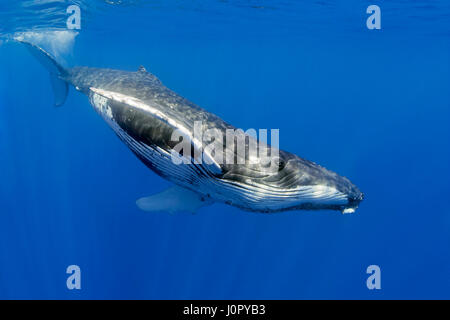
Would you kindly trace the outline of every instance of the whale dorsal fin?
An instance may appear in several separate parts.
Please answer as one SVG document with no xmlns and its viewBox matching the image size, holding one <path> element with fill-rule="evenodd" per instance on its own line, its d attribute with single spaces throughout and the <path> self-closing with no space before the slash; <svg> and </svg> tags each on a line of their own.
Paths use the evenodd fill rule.
<svg viewBox="0 0 450 320">
<path fill-rule="evenodd" d="M 138 72 L 147 72 L 146 68 L 142 65 L 140 65 L 138 69 Z"/>
</svg>

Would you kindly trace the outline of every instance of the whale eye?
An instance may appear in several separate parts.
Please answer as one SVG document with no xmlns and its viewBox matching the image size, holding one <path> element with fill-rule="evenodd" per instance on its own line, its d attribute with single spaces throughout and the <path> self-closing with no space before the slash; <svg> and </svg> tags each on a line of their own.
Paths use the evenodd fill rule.
<svg viewBox="0 0 450 320">
<path fill-rule="evenodd" d="M 286 165 L 286 162 L 278 157 L 273 157 L 275 158 L 272 158 L 271 162 L 267 163 L 265 167 L 269 167 L 274 166 L 271 168 L 276 169 L 279 171 L 283 170 Z"/>
<path fill-rule="evenodd" d="M 284 160 L 280 159 L 278 159 L 278 165 L 279 171 L 283 170 L 286 165 L 286 162 Z"/>
<path fill-rule="evenodd" d="M 285 168 L 286 164 L 286 163 L 283 159 L 277 158 L 276 157 L 275 164 L 276 164 L 278 168 L 278 172 L 283 170 Z"/>
</svg>

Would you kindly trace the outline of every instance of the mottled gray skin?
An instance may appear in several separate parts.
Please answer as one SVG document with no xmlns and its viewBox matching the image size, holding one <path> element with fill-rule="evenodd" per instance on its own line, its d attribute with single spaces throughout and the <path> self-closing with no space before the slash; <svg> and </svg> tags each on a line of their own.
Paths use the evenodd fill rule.
<svg viewBox="0 0 450 320">
<path fill-rule="evenodd" d="M 249 211 L 271 212 L 301 209 L 329 209 L 342 211 L 348 208 L 356 208 L 364 195 L 349 180 L 314 163 L 287 152 L 280 150 L 279 170 L 269 175 L 261 166 L 246 164 L 224 164 L 220 166 L 222 172 L 217 174 L 206 173 L 201 170 L 193 171 L 200 175 L 210 175 L 206 178 L 234 187 L 232 195 L 228 196 L 222 187 L 210 192 L 199 185 L 204 181 L 192 175 L 186 179 L 192 181 L 182 181 L 171 173 L 160 169 L 139 154 L 134 152 L 145 164 L 159 175 L 185 187 L 200 193 L 204 196 L 236 206 Z M 135 72 L 83 67 L 76 67 L 63 71 L 60 77 L 88 96 L 92 94 L 89 88 L 97 88 L 123 94 L 155 105 L 166 114 L 193 131 L 194 121 L 202 121 L 205 129 L 216 128 L 222 131 L 235 128 L 215 115 L 201 108 L 167 88 L 153 75 L 147 72 L 142 68 Z M 110 106 L 117 124 L 134 139 L 148 146 L 157 146 L 169 152 L 177 142 L 170 141 L 174 128 L 144 112 L 129 107 L 125 104 L 110 101 Z M 333 188 L 345 195 L 348 201 L 335 203 L 331 201 L 304 203 L 292 201 L 296 194 L 289 194 L 289 190 L 293 190 L 300 186 L 325 186 Z M 265 206 L 264 202 L 266 198 L 270 198 L 273 204 Z M 258 196 L 254 197 L 250 194 L 257 189 Z M 280 204 L 274 206 L 273 201 Z M 284 194 L 286 199 L 291 201 L 284 201 Z"/>
</svg>

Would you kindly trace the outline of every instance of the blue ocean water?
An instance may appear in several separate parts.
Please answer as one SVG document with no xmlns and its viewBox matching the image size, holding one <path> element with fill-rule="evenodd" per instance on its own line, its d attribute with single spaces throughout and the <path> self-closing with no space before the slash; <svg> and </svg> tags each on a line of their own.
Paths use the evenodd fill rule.
<svg viewBox="0 0 450 320">
<path fill-rule="evenodd" d="M 44 0 L 38 1 L 1 1 L 0 16 L 0 299 L 367 299 L 450 298 L 450 89 L 450 5 L 444 1 L 312 1 L 308 2 L 284 1 L 69 1 Z M 345 215 L 330 211 L 296 211 L 269 215 L 245 212 L 220 203 L 203 208 L 196 214 L 143 213 L 135 205 L 136 199 L 162 190 L 171 184 L 145 168 L 92 109 L 86 97 L 72 89 L 64 107 L 55 108 L 48 74 L 23 46 L 11 40 L 15 34 L 26 32 L 44 43 L 51 31 L 66 29 L 67 7 L 73 3 L 81 8 L 81 27 L 72 44 L 67 38 L 48 41 L 50 51 L 68 66 L 83 65 L 136 71 L 141 64 L 161 79 L 166 86 L 239 128 L 280 128 L 280 148 L 316 162 L 352 180 L 366 195 L 356 214 Z M 81 290 L 66 289 L 66 267 L 75 264 L 81 267 Z M 381 30 L 366 29 L 367 8 L 371 3 L 381 7 Z M 369 290 L 366 285 L 368 265 L 379 265 L 381 272 L 381 290 Z"/>
</svg>

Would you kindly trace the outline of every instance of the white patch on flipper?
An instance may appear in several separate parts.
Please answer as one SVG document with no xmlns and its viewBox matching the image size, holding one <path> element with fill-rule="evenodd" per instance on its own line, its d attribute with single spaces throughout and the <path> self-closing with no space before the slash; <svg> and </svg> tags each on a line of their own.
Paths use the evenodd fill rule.
<svg viewBox="0 0 450 320">
<path fill-rule="evenodd" d="M 113 117 L 111 108 L 108 104 L 108 99 L 102 95 L 96 94 L 95 93 L 91 95 L 91 102 L 98 114 L 100 114 L 109 124 L 109 121 L 113 121 Z"/>
<path fill-rule="evenodd" d="M 137 206 L 142 210 L 150 212 L 154 212 L 165 211 L 170 213 L 181 212 L 185 212 L 196 213 L 199 208 L 211 204 L 212 201 L 203 199 L 199 194 L 184 188 L 177 186 L 173 186 L 159 193 L 146 197 L 141 198 L 136 201 Z"/>
</svg>

